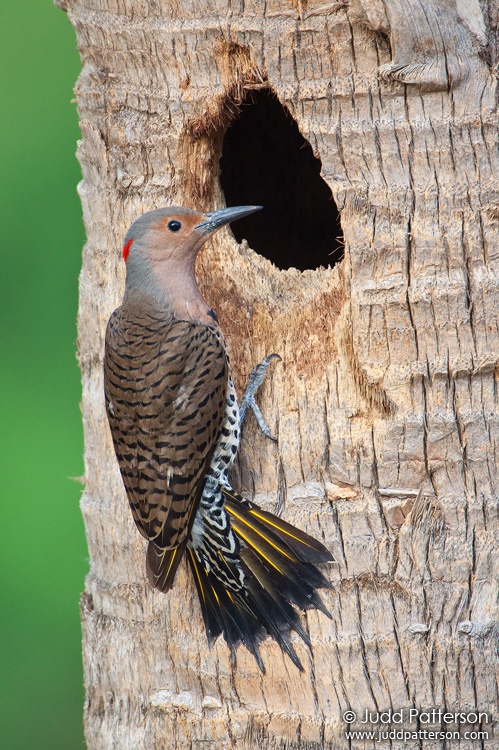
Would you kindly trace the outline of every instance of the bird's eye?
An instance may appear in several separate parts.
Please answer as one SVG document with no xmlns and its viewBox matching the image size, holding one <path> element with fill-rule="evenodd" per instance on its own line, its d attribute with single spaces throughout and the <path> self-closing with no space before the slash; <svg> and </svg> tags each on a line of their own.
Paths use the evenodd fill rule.
<svg viewBox="0 0 499 750">
<path fill-rule="evenodd" d="M 169 230 L 173 232 L 177 232 L 181 229 L 182 225 L 180 221 L 174 220 L 170 220 L 167 226 Z"/>
</svg>

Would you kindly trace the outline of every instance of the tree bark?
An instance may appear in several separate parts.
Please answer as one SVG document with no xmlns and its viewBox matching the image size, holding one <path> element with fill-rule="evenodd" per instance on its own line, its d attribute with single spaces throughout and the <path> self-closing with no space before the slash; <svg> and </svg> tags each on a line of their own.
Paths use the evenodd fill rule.
<svg viewBox="0 0 499 750">
<path fill-rule="evenodd" d="M 496 85 L 490 67 L 499 10 L 493 2 L 441 0 L 274 0 L 239 3 L 216 0 L 67 0 L 64 4 L 77 34 L 83 69 L 76 88 L 82 133 L 78 153 L 84 175 L 80 190 L 88 239 L 83 258 L 79 330 L 86 454 L 86 489 L 82 502 L 90 555 L 90 570 L 82 600 L 83 646 L 86 690 L 85 725 L 89 750 L 340 748 L 357 747 L 345 735 L 344 711 L 403 711 L 406 732 L 426 728 L 408 721 L 409 708 L 488 712 L 479 725 L 490 737 L 470 746 L 493 748 L 497 704 L 498 539 L 497 400 L 499 288 Z M 194 584 L 183 565 L 168 596 L 149 589 L 144 573 L 145 546 L 128 509 L 104 413 L 102 374 L 103 337 L 107 318 L 120 301 L 125 274 L 119 250 L 127 228 L 144 211 L 172 203 L 206 209 L 224 205 L 217 168 L 225 131 L 239 114 L 246 92 L 271 88 L 314 149 L 340 212 L 346 253 L 337 266 L 307 271 L 280 270 L 224 230 L 202 251 L 197 276 L 226 333 L 239 392 L 253 366 L 273 351 L 283 358 L 260 392 L 260 406 L 280 440 L 272 447 L 249 419 L 245 429 L 237 476 L 244 494 L 325 542 L 339 562 L 328 571 L 335 590 L 323 594 L 333 620 L 313 610 L 303 615 L 313 644 L 311 653 L 297 638 L 295 646 L 306 669 L 300 674 L 269 638 L 262 644 L 265 676 L 242 646 L 234 668 L 223 640 L 208 648 Z M 387 739 L 387 747 L 470 747 L 464 739 Z M 376 748 L 374 738 L 357 746 Z M 352 727 L 379 730 L 375 723 Z"/>
</svg>

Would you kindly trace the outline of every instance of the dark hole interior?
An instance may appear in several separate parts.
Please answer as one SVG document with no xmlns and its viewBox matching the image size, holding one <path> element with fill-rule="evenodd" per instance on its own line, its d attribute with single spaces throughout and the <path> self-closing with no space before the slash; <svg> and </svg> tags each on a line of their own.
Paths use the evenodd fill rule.
<svg viewBox="0 0 499 750">
<path fill-rule="evenodd" d="M 255 251 L 268 258 L 280 269 L 294 267 L 302 270 L 337 264 L 343 257 L 343 242 L 339 214 L 330 189 L 320 175 L 321 161 L 314 156 L 311 146 L 300 133 L 297 124 L 275 96 L 268 89 L 250 93 L 243 104 L 240 116 L 229 128 L 224 139 L 220 168 L 220 179 L 227 206 L 253 204 L 262 205 L 264 210 L 234 223 L 231 228 L 239 243 L 244 238 Z"/>
</svg>

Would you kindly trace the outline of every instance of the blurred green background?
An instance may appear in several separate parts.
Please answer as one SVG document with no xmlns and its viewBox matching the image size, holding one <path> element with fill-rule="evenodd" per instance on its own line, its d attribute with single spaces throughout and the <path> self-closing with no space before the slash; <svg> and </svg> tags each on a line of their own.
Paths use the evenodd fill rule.
<svg viewBox="0 0 499 750">
<path fill-rule="evenodd" d="M 82 724 L 83 695 L 78 601 L 88 566 L 83 527 L 79 509 L 81 485 L 70 478 L 83 474 L 79 371 L 75 360 L 77 285 L 84 234 L 76 186 L 81 176 L 74 154 L 79 133 L 72 89 L 80 68 L 75 36 L 66 14 L 52 5 L 51 0 L 25 0 L 19 3 L 2 1 L 0 11 L 1 30 L 0 177 L 1 256 L 0 291 L 1 321 L 1 500 L 2 504 L 0 602 L 0 747 L 9 750 L 70 750 L 84 747 Z"/>
</svg>

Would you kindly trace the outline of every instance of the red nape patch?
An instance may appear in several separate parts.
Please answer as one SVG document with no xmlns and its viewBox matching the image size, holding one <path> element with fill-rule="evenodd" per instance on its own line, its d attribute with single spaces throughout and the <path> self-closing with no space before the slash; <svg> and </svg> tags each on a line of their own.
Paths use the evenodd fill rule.
<svg viewBox="0 0 499 750">
<path fill-rule="evenodd" d="M 131 246 L 134 240 L 132 238 L 123 246 L 122 253 L 123 258 L 126 264 L 128 258 Z"/>
</svg>

